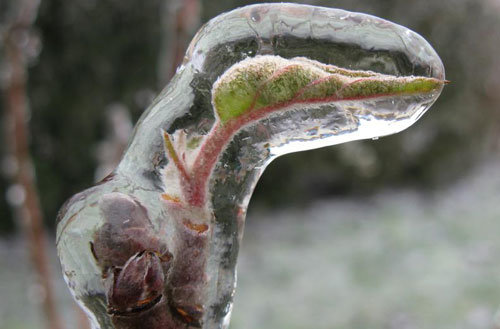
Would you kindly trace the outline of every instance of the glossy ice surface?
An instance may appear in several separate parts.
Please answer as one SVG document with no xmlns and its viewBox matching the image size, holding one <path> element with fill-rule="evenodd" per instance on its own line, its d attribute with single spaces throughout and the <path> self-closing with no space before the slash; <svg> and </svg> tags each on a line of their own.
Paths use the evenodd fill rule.
<svg viewBox="0 0 500 329">
<path fill-rule="evenodd" d="M 183 63 L 170 83 L 144 114 L 137 125 L 129 147 L 115 171 L 101 183 L 72 197 L 61 209 L 58 225 L 57 246 L 65 278 L 75 298 L 89 314 L 95 328 L 228 328 L 235 285 L 236 264 L 248 202 L 257 180 L 272 159 L 282 154 L 399 132 L 414 123 L 432 104 L 440 94 L 444 81 L 444 68 L 437 54 L 423 38 L 408 29 L 376 17 L 334 9 L 292 4 L 262 4 L 241 8 L 218 16 L 202 27 L 190 45 Z"/>
</svg>

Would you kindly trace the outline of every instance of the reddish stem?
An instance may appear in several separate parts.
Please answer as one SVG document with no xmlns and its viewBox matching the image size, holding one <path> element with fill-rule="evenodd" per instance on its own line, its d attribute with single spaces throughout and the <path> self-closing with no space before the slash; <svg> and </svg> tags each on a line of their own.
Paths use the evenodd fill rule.
<svg viewBox="0 0 500 329">
<path fill-rule="evenodd" d="M 206 201 L 206 195 L 208 186 L 208 182 L 218 159 L 227 145 L 235 134 L 243 127 L 268 116 L 272 113 L 287 107 L 297 104 L 302 104 L 329 103 L 339 101 L 349 101 L 390 96 L 395 95 L 390 93 L 356 97 L 343 98 L 338 95 L 322 98 L 302 100 L 298 99 L 302 93 L 298 93 L 292 100 L 271 106 L 263 107 L 256 110 L 249 110 L 240 116 L 229 120 L 223 123 L 219 120 L 216 121 L 211 131 L 207 136 L 200 150 L 190 171 L 190 175 L 189 184 L 183 184 L 184 193 L 190 205 L 200 207 L 204 205 Z M 304 89 L 313 86 L 308 84 Z"/>
<path fill-rule="evenodd" d="M 241 126 L 235 125 L 231 121 L 224 124 L 217 120 L 214 126 L 201 147 L 193 165 L 191 172 L 190 187 L 190 191 L 185 191 L 189 204 L 200 207 L 204 205 L 206 197 L 205 195 L 209 178 L 215 166 L 217 159 L 234 134 Z"/>
</svg>

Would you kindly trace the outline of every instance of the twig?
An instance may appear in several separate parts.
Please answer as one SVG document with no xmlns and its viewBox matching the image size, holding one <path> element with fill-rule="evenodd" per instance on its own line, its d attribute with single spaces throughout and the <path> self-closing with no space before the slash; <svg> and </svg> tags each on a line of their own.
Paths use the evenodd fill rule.
<svg viewBox="0 0 500 329">
<path fill-rule="evenodd" d="M 29 150 L 27 121 L 28 99 L 26 93 L 26 83 L 27 77 L 26 66 L 26 55 L 19 39 L 20 33 L 29 33 L 38 10 L 39 0 L 26 0 L 19 3 L 20 8 L 19 13 L 5 33 L 4 39 L 5 57 L 11 72 L 6 85 L 5 91 L 6 139 L 10 154 L 16 161 L 18 169 L 11 181 L 19 186 L 24 190 L 24 201 L 14 209 L 21 221 L 21 226 L 28 241 L 32 261 L 40 283 L 44 290 L 43 308 L 48 322 L 48 329 L 61 329 L 62 325 L 56 309 L 47 257 L 45 236 L 44 234 L 42 214 L 38 196 L 35 185 L 34 169 Z"/>
<path fill-rule="evenodd" d="M 199 27 L 200 21 L 201 4 L 200 0 L 175 0 L 173 1 L 167 1 L 163 2 L 162 14 L 161 18 L 162 22 L 162 45 L 159 58 L 159 79 L 160 87 L 163 87 L 171 78 L 175 73 L 178 66 L 182 63 L 185 51 L 192 36 Z"/>
</svg>

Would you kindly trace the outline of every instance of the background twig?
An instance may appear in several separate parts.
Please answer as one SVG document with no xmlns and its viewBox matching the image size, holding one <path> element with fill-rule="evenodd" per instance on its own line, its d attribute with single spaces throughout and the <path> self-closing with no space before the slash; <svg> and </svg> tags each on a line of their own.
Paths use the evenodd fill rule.
<svg viewBox="0 0 500 329">
<path fill-rule="evenodd" d="M 164 87 L 175 73 L 178 66 L 182 63 L 186 49 L 192 37 L 200 25 L 201 3 L 199 0 L 173 0 L 171 1 L 165 1 L 162 5 L 163 14 L 161 15 L 162 35 L 162 45 L 160 52 L 158 67 L 159 76 L 158 79 L 160 87 Z"/>
<path fill-rule="evenodd" d="M 62 329 L 61 321 L 56 308 L 47 257 L 42 215 L 35 183 L 35 173 L 29 150 L 28 133 L 28 99 L 26 93 L 27 69 L 27 62 L 30 55 L 29 50 L 30 40 L 33 36 L 32 25 L 38 12 L 39 0 L 26 0 L 18 3 L 18 14 L 6 30 L 4 36 L 5 58 L 10 70 L 10 74 L 6 81 L 5 90 L 5 109 L 6 139 L 10 156 L 17 165 L 17 169 L 12 178 L 11 191 L 17 191 L 17 200 L 13 204 L 14 210 L 23 230 L 29 245 L 30 255 L 42 289 L 42 305 L 48 322 L 46 328 L 55 329 Z"/>
</svg>

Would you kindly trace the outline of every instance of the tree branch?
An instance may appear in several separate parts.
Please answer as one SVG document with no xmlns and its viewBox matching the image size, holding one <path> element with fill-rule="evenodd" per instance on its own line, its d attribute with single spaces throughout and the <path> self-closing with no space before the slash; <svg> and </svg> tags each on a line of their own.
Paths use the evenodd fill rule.
<svg viewBox="0 0 500 329">
<path fill-rule="evenodd" d="M 43 309 L 48 322 L 47 327 L 51 329 L 62 329 L 61 321 L 56 308 L 51 280 L 51 276 L 47 260 L 46 243 L 43 226 L 42 212 L 35 184 L 34 169 L 29 150 L 27 121 L 28 99 L 26 94 L 27 68 L 27 55 L 20 39 L 21 33 L 31 33 L 32 24 L 37 14 L 40 0 L 26 0 L 19 3 L 19 9 L 18 14 L 6 30 L 4 37 L 5 57 L 11 72 L 5 88 L 5 108 L 6 138 L 9 154 L 18 164 L 18 170 L 12 178 L 12 183 L 22 188 L 24 192 L 24 200 L 14 207 L 15 212 L 20 221 L 25 237 L 28 241 L 31 259 L 40 283 L 44 290 Z"/>
</svg>

